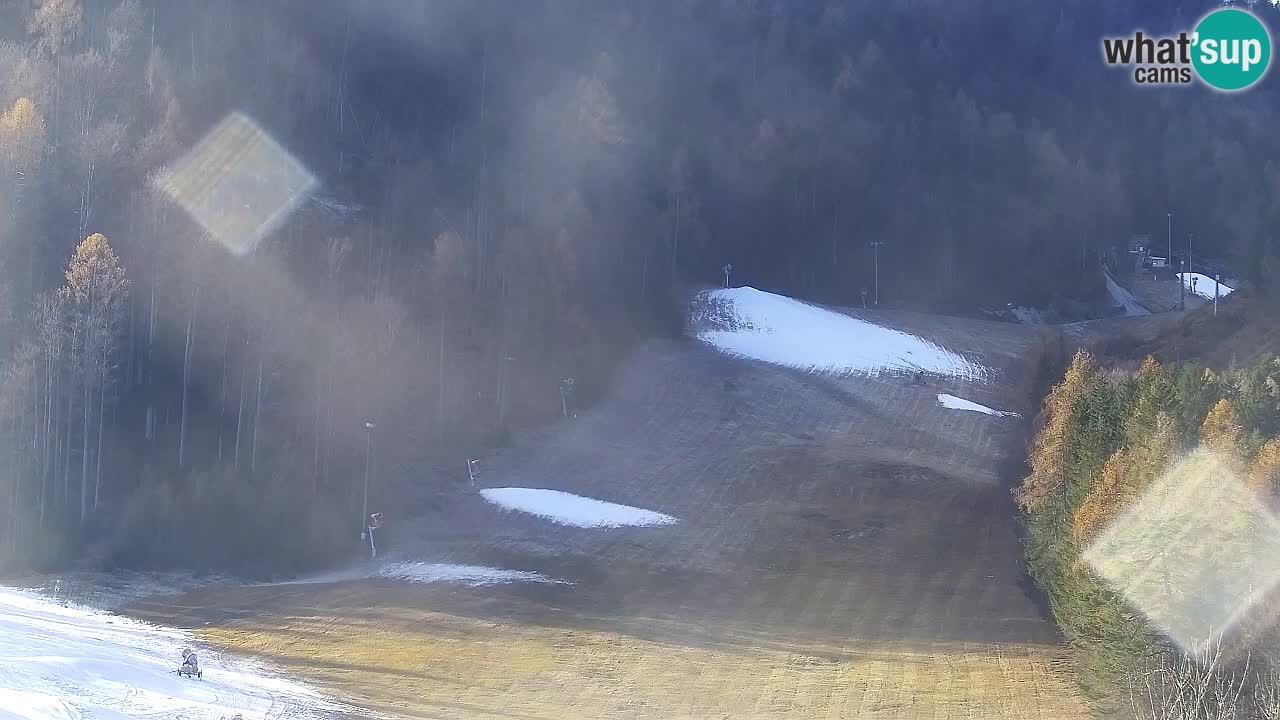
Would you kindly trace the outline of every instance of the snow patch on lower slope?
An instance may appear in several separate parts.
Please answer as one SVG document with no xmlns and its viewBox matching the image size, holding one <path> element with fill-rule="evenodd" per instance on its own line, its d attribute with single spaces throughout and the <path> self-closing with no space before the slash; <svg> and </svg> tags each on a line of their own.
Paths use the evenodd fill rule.
<svg viewBox="0 0 1280 720">
<path fill-rule="evenodd" d="M 331 584 L 381 578 L 417 583 L 436 583 L 475 586 L 502 584 L 516 582 L 532 582 L 558 584 L 570 584 L 564 581 L 531 571 L 514 570 L 476 565 L 401 561 L 384 564 L 380 566 L 360 565 L 303 577 L 292 580 L 263 584 L 267 586 Z"/>
<path fill-rule="evenodd" d="M 998 417 L 1005 417 L 1007 416 L 1018 417 L 1018 413 L 1007 411 L 999 411 L 983 405 L 948 394 L 937 394 L 937 400 L 940 405 L 949 409 L 969 411 L 977 412 Z"/>
<path fill-rule="evenodd" d="M 271 673 L 267 668 L 247 659 L 226 660 L 209 653 L 200 653 L 203 679 L 186 679 L 175 675 L 184 646 L 198 649 L 190 634 L 91 609 L 61 605 L 32 593 L 0 587 L 0 720 L 62 720 L 68 718 L 93 718 L 97 720 L 131 720 L 144 717 L 182 718 L 186 720 L 213 720 L 238 714 L 246 720 L 286 717 L 322 717 L 352 709 L 331 701 L 313 689 Z"/>
<path fill-rule="evenodd" d="M 639 527 L 669 525 L 678 522 L 677 518 L 657 512 L 576 495 L 556 490 L 525 488 L 491 488 L 479 491 L 485 500 L 508 510 L 523 512 L 547 519 L 559 524 L 585 528 L 615 528 L 627 526 Z"/>
<path fill-rule="evenodd" d="M 567 584 L 563 581 L 554 579 L 537 572 L 511 570 L 482 566 L 415 562 L 399 562 L 384 566 L 379 572 L 379 576 L 412 582 L 427 583 L 455 583 L 473 586 L 499 584 L 515 582 L 529 582 Z"/>
</svg>

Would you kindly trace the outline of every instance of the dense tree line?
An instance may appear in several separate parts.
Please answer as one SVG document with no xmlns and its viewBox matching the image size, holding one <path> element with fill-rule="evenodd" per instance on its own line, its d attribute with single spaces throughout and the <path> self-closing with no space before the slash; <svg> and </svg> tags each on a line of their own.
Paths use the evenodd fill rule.
<svg viewBox="0 0 1280 720">
<path fill-rule="evenodd" d="M 1029 473 L 1014 494 L 1028 518 L 1027 554 L 1032 576 L 1045 592 L 1056 619 L 1075 651 L 1082 683 L 1103 706 L 1111 709 L 1129 702 L 1130 683 L 1143 680 L 1164 657 L 1207 652 L 1209 647 L 1180 647 L 1170 637 L 1219 637 L 1211 646 L 1220 672 L 1238 679 L 1270 666 L 1265 649 L 1274 643 L 1275 600 L 1269 598 L 1244 615 L 1235 627 L 1191 627 L 1200 617 L 1185 613 L 1186 600 L 1237 591 L 1230 578 L 1248 575 L 1251 549 L 1266 530 L 1250 519 L 1251 507 L 1274 508 L 1280 498 L 1280 358 L 1270 357 L 1248 366 L 1218 373 L 1195 364 L 1163 365 L 1148 357 L 1136 372 L 1104 371 L 1087 352 L 1081 351 L 1045 400 L 1029 461 Z M 1139 607 L 1082 559 L 1110 527 L 1129 511 L 1144 513 L 1155 527 L 1150 537 L 1127 534 L 1114 540 L 1152 582 L 1164 584 Z M 1172 717 L 1220 717 L 1205 706 Z M 1213 532 L 1197 531 L 1197 516 L 1213 518 Z M 1249 650 L 1257 653 L 1248 669 Z"/>
<path fill-rule="evenodd" d="M 4 558 L 18 566 L 81 559 L 102 563 L 178 563 L 266 571 L 276 560 L 295 566 L 331 561 L 360 530 L 361 482 L 368 456 L 375 504 L 424 502 L 460 475 L 467 454 L 518 425 L 560 414 L 562 381 L 575 377 L 573 403 L 587 400 L 629 343 L 671 322 L 672 272 L 635 277 L 621 263 L 627 245 L 607 231 L 623 212 L 611 197 L 586 198 L 592 182 L 617 182 L 618 168 L 551 168 L 531 186 L 509 184 L 485 119 L 505 91 L 496 72 L 475 87 L 491 104 L 470 127 L 441 128 L 413 118 L 413 104 L 397 112 L 356 98 L 368 91 L 354 46 L 331 68 L 329 40 L 276 8 L 230 3 L 212 13 L 166 3 L 51 1 L 0 5 L 5 112 L 0 118 L 6 207 L 0 239 L 0 354 L 5 381 L 0 388 Z M 251 258 L 230 254 L 162 191 L 167 170 L 215 123 L 234 110 L 250 115 L 325 182 Z M 558 161 L 610 154 L 610 97 L 585 75 L 549 121 L 561 135 Z M 354 7 L 344 14 L 348 27 L 367 19 Z"/>
<path fill-rule="evenodd" d="M 1141 89 L 1100 63 L 1102 35 L 1186 28 L 1210 3 L 1074 0 L 1060 3 L 705 0 L 647 3 L 578 0 L 389 2 L 384 0 L 3 0 L 0 9 L 0 342 L 3 553 L 29 563 L 104 553 L 103 560 L 234 564 L 271 555 L 318 562 L 355 535 L 366 448 L 374 446 L 375 501 L 413 507 L 464 476 L 463 455 L 561 411 L 560 386 L 573 376 L 577 402 L 587 402 L 631 344 L 653 333 L 679 331 L 681 292 L 689 283 L 718 282 L 720 266 L 733 262 L 735 281 L 854 304 L 873 279 L 871 241 L 880 242 L 885 301 L 944 309 L 1089 296 L 1095 258 L 1136 230 L 1158 231 L 1170 210 L 1218 253 L 1248 259 L 1261 283 L 1272 259 L 1276 84 L 1233 97 L 1193 88 Z M 232 112 L 250 117 L 320 179 L 320 187 L 247 259 L 226 253 L 154 181 Z M 111 266 L 111 311 L 76 288 Z M 198 559 L 188 547 L 234 548 Z"/>
</svg>

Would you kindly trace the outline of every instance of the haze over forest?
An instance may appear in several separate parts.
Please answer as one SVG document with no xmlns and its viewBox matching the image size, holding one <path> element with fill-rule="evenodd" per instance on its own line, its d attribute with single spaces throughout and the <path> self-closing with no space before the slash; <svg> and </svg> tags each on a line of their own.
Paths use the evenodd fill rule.
<svg viewBox="0 0 1280 720">
<path fill-rule="evenodd" d="M 110 565 L 181 565 L 260 572 L 315 566 L 351 549 L 369 440 L 375 443 L 371 505 L 409 513 L 464 477 L 467 454 L 560 414 L 562 379 L 576 379 L 571 403 L 586 405 L 628 351 L 649 336 L 678 334 L 686 289 L 721 282 L 720 266 L 733 263 L 733 281 L 829 303 L 858 304 L 873 275 L 871 242 L 880 247 L 882 298 L 890 305 L 966 314 L 982 306 L 1088 299 L 1100 290 L 1095 259 L 1139 231 L 1163 237 L 1166 212 L 1206 250 L 1248 269 L 1251 284 L 1266 292 L 1276 259 L 1280 86 L 1272 77 L 1251 92 L 1225 96 L 1200 87 L 1140 88 L 1101 61 L 1102 36 L 1187 30 L 1212 4 L 1160 0 L 1027 2 L 712 0 L 571 0 L 395 2 L 391 0 L 8 0 L 0 3 L 0 472 L 0 567 L 21 568 L 78 560 Z M 252 120 L 316 178 L 318 186 L 250 255 L 233 255 L 159 189 L 158 179 L 219 123 L 236 113 Z M 1262 3 L 1253 9 L 1280 28 L 1280 12 Z"/>
</svg>

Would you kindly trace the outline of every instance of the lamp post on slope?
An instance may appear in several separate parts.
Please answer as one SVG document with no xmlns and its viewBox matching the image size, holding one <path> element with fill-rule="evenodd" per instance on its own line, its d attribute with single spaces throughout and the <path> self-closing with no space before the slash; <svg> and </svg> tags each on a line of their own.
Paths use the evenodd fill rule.
<svg viewBox="0 0 1280 720">
<path fill-rule="evenodd" d="M 1179 270 L 1178 277 L 1180 284 L 1180 309 L 1185 311 L 1186 307 L 1185 303 L 1186 297 L 1186 282 L 1182 271 L 1185 269 L 1184 260 L 1179 260 Z"/>
<path fill-rule="evenodd" d="M 560 395 L 562 402 L 562 412 L 565 419 L 569 418 L 569 414 L 567 408 L 567 397 L 572 393 L 574 386 L 574 379 L 571 377 L 567 377 L 560 383 Z"/>
<path fill-rule="evenodd" d="M 361 535 L 361 541 L 365 540 L 368 529 L 368 493 L 371 469 L 372 443 L 373 432 L 376 426 L 373 422 L 365 422 L 367 440 L 366 445 L 366 458 L 364 480 L 363 497 L 361 519 L 362 528 Z"/>
<path fill-rule="evenodd" d="M 874 285 L 874 306 L 879 307 L 879 270 L 878 266 L 879 250 L 881 246 L 885 244 L 884 241 L 874 241 L 869 244 L 874 248 L 875 256 L 874 266 L 875 270 Z"/>
</svg>

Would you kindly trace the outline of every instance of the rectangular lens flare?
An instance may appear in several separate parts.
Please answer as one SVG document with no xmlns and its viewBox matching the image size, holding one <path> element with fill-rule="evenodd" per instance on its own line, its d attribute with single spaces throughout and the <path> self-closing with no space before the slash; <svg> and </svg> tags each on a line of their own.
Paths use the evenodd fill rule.
<svg viewBox="0 0 1280 720">
<path fill-rule="evenodd" d="M 189 151 L 155 180 L 159 189 L 179 205 L 217 241 L 233 253 L 241 256 L 250 254 L 264 238 L 279 227 L 317 185 L 315 177 L 298 161 L 254 121 L 238 112 L 226 117 Z"/>
</svg>

